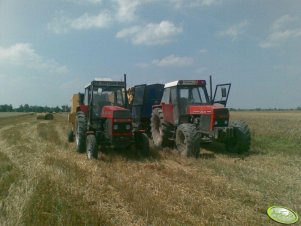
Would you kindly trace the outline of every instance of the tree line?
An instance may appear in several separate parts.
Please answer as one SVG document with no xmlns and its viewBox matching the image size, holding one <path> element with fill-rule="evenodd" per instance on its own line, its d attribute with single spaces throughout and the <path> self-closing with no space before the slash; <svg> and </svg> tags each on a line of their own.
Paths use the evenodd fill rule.
<svg viewBox="0 0 301 226">
<path fill-rule="evenodd" d="M 10 104 L 11 105 L 5 104 L 4 105 L 0 105 L 0 112 L 35 112 L 39 113 L 44 112 L 70 112 L 70 107 L 67 105 L 58 106 L 54 107 L 42 106 L 31 106 L 27 104 L 21 105 L 19 107 L 15 108 Z"/>
</svg>

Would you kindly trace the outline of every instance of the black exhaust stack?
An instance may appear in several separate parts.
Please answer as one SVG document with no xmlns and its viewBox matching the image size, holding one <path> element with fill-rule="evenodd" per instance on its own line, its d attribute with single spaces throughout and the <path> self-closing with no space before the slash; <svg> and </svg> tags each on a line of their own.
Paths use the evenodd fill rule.
<svg viewBox="0 0 301 226">
<path fill-rule="evenodd" d="M 127 87 L 127 76 L 128 75 L 124 74 L 124 82 L 125 86 L 124 84 L 125 92 L 125 108 L 128 108 L 128 102 Z"/>
<path fill-rule="evenodd" d="M 212 90 L 212 75 L 210 75 L 210 99 L 211 105 L 213 103 Z"/>
</svg>

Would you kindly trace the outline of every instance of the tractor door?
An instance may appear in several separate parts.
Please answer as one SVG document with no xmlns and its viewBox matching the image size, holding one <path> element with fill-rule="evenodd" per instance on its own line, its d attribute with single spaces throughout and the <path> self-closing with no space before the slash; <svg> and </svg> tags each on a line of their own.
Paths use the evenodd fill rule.
<svg viewBox="0 0 301 226">
<path fill-rule="evenodd" d="M 131 109 L 132 115 L 134 122 L 139 124 L 141 120 L 141 118 L 143 114 L 143 110 L 144 98 L 146 86 L 144 83 L 143 85 L 139 85 L 134 87 L 132 104 L 132 108 Z"/>
<path fill-rule="evenodd" d="M 222 105 L 226 106 L 230 90 L 231 86 L 231 83 L 226 83 L 228 84 L 220 84 L 216 85 L 216 88 L 214 93 L 214 97 L 212 101 L 213 105 L 215 103 L 223 104 Z"/>
<path fill-rule="evenodd" d="M 177 87 L 172 87 L 171 90 L 171 100 L 173 111 L 173 120 L 175 124 L 178 124 L 180 114 L 179 116 L 179 105 L 177 95 L 178 97 L 177 92 L 178 91 Z"/>
</svg>

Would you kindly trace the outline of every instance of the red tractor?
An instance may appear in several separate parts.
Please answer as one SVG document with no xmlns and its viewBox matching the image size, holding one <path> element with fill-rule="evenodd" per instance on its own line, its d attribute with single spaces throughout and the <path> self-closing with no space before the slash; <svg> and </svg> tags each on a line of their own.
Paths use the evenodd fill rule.
<svg viewBox="0 0 301 226">
<path fill-rule="evenodd" d="M 241 153 L 249 150 L 250 144 L 250 132 L 247 124 L 239 121 L 229 121 L 229 110 L 225 107 L 227 102 L 231 86 L 231 83 L 217 85 L 212 99 L 212 83 L 210 78 L 210 98 L 207 91 L 205 80 L 181 80 L 165 84 L 163 96 L 160 105 L 153 106 L 151 121 L 151 130 L 152 136 L 155 146 L 160 147 L 168 146 L 174 142 L 178 151 L 184 156 L 191 156 L 198 157 L 200 154 L 200 148 L 201 144 L 215 141 L 224 143 L 227 150 Z"/>
<path fill-rule="evenodd" d="M 131 112 L 127 108 L 128 104 L 126 86 L 126 74 L 124 77 L 124 81 L 101 81 L 95 80 L 86 86 L 84 94 L 74 95 L 71 112 L 69 115 L 69 121 L 72 125 L 73 129 L 69 135 L 69 141 L 72 141 L 74 136 L 76 141 L 76 148 L 78 152 L 87 152 L 88 159 L 98 158 L 98 147 L 112 146 L 116 148 L 122 149 L 130 147 L 133 144 L 145 154 L 148 154 L 149 148 L 148 138 L 144 131 L 133 128 Z"/>
</svg>

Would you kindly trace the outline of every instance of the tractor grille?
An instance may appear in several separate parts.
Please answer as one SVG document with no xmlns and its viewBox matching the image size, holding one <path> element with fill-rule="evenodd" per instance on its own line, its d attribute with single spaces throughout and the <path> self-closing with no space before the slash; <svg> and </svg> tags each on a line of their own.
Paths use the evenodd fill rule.
<svg viewBox="0 0 301 226">
<path fill-rule="evenodd" d="M 222 109 L 215 109 L 214 112 L 214 127 L 224 127 L 228 126 L 229 120 L 229 113 L 228 109 L 224 108 Z"/>
<path fill-rule="evenodd" d="M 210 129 L 210 122 L 211 118 L 210 116 L 212 115 L 200 115 L 199 119 L 200 121 L 199 128 L 204 131 L 209 131 Z"/>
</svg>

